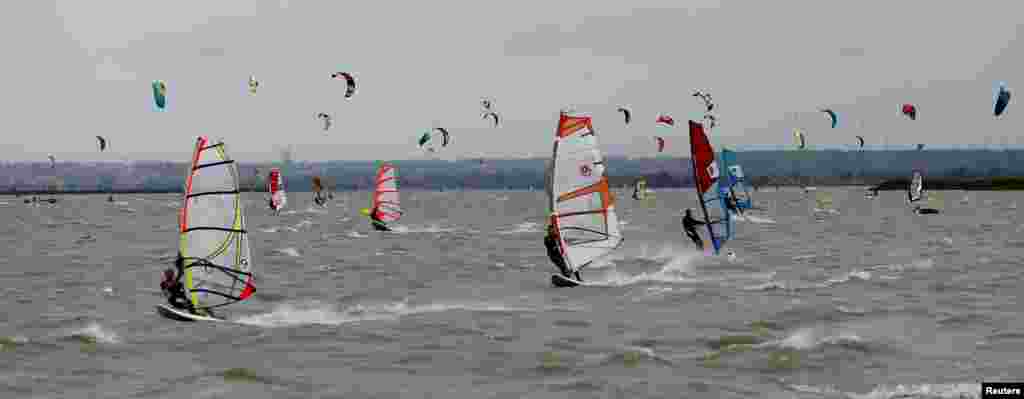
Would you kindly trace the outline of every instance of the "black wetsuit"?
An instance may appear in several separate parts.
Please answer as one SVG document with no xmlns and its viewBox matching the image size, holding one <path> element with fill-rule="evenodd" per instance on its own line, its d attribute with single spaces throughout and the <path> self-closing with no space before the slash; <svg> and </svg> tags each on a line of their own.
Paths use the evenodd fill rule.
<svg viewBox="0 0 1024 399">
<path fill-rule="evenodd" d="M 703 250 L 703 242 L 699 235 L 696 231 L 696 226 L 706 224 L 695 219 L 687 215 L 682 218 L 682 222 L 683 228 L 685 235 L 691 239 L 696 245 L 699 250 Z"/>
<path fill-rule="evenodd" d="M 559 243 L 554 235 L 549 234 L 544 237 L 544 243 L 547 250 L 547 253 L 550 259 L 557 267 L 562 275 L 568 278 L 574 278 L 578 281 L 582 281 L 579 272 L 571 273 L 560 251 Z"/>
<path fill-rule="evenodd" d="M 186 310 L 194 314 L 195 312 L 191 303 L 186 296 L 183 284 L 179 280 L 168 281 L 166 280 L 161 283 L 161 288 L 168 300 L 168 303 L 173 307 L 177 309 Z"/>
<path fill-rule="evenodd" d="M 738 208 L 735 200 L 736 199 L 731 197 L 726 200 L 726 205 L 727 209 L 732 211 L 735 213 L 741 213 Z"/>
<path fill-rule="evenodd" d="M 165 278 L 161 283 L 161 288 L 167 298 L 170 305 L 177 309 L 187 310 L 192 313 L 196 313 L 193 305 L 187 297 L 182 280 L 184 276 L 184 258 L 179 254 L 175 262 L 175 266 L 178 274 L 174 280 L 169 280 Z"/>
<path fill-rule="evenodd" d="M 565 265 L 565 258 L 562 258 L 562 254 L 558 247 L 558 239 L 552 234 L 548 234 L 544 236 L 544 245 L 548 250 L 548 257 L 555 266 L 562 275 L 571 278 L 572 276 L 567 265 Z M 579 278 L 580 274 L 578 271 L 575 275 Z"/>
</svg>

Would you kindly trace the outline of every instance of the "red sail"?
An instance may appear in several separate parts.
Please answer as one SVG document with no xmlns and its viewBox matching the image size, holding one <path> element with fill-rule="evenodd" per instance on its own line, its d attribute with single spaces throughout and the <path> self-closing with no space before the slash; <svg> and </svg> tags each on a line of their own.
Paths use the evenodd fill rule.
<svg viewBox="0 0 1024 399">
<path fill-rule="evenodd" d="M 714 152 L 705 133 L 701 123 L 690 120 L 689 124 L 691 151 L 696 187 L 700 193 L 706 193 L 718 179 L 719 175 L 716 163 L 714 157 Z"/>
<path fill-rule="evenodd" d="M 269 172 L 268 181 L 268 192 L 272 194 L 276 192 L 281 190 L 281 180 L 280 169 L 274 168 Z"/>
</svg>

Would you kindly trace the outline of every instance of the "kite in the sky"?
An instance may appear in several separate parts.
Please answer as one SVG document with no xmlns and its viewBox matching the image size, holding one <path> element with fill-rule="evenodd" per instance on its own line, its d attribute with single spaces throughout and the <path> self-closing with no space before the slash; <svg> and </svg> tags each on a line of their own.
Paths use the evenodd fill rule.
<svg viewBox="0 0 1024 399">
<path fill-rule="evenodd" d="M 329 130 L 332 124 L 333 119 L 329 114 L 321 112 L 315 116 L 323 121 L 323 130 L 325 131 Z"/>
<path fill-rule="evenodd" d="M 806 148 L 806 144 L 805 135 L 798 129 L 793 129 L 794 137 L 796 140 L 797 149 L 801 150 L 805 150 Z"/>
<path fill-rule="evenodd" d="M 631 113 L 629 109 L 623 107 L 619 107 L 617 111 L 623 113 L 625 122 L 625 124 L 629 124 L 631 121 Z"/>
<path fill-rule="evenodd" d="M 248 82 L 249 90 L 250 94 L 255 94 L 259 86 L 259 82 L 255 77 L 251 75 Z"/>
<path fill-rule="evenodd" d="M 448 145 L 449 137 L 449 132 L 444 128 L 438 127 L 423 133 L 420 137 L 418 143 L 421 148 L 430 152 L 435 152 L 440 148 L 446 147 Z"/>
<path fill-rule="evenodd" d="M 908 117 L 912 120 L 916 120 L 917 112 L 916 106 L 912 104 L 907 103 L 902 105 L 901 110 L 902 114 Z"/>
<path fill-rule="evenodd" d="M 355 94 L 356 88 L 356 83 L 354 77 L 350 73 L 346 72 L 336 72 L 331 75 L 332 78 L 337 79 L 345 79 L 347 86 L 345 96 L 345 98 L 351 98 Z"/>
<path fill-rule="evenodd" d="M 998 89 L 995 96 L 994 103 L 994 116 L 998 117 L 1002 115 L 1009 103 L 1011 98 L 1011 92 L 1006 86 L 1006 82 L 1000 82 Z"/>
<path fill-rule="evenodd" d="M 483 116 L 484 119 L 491 118 L 495 127 L 499 127 L 499 115 L 495 112 L 491 112 L 485 113 Z"/>
<path fill-rule="evenodd" d="M 698 97 L 704 104 L 707 112 L 711 112 L 714 108 L 714 104 L 711 97 L 710 93 L 699 91 L 697 91 L 692 94 L 693 97 Z"/>
<path fill-rule="evenodd" d="M 825 108 L 827 109 L 821 109 L 820 111 L 827 114 L 831 119 L 831 126 L 832 128 L 836 128 L 838 124 L 838 117 L 836 113 L 831 109 Z"/>
<path fill-rule="evenodd" d="M 153 92 L 154 102 L 158 110 L 165 110 L 166 106 L 167 85 L 164 81 L 160 80 L 154 80 L 152 83 L 152 88 Z"/>
</svg>

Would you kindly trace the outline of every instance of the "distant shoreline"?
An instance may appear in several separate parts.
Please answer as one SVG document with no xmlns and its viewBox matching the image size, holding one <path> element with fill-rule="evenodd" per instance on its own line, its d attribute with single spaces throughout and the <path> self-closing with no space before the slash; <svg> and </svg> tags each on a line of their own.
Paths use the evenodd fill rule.
<svg viewBox="0 0 1024 399">
<path fill-rule="evenodd" d="M 838 186 L 876 188 L 880 191 L 894 191 L 905 190 L 909 182 L 909 178 L 873 178 L 853 179 L 842 177 L 795 178 L 790 176 L 760 176 L 751 178 L 751 184 L 758 189 L 773 187 L 796 187 L 811 186 L 834 187 Z M 967 178 L 955 177 L 932 177 L 925 180 L 925 188 L 931 190 L 1001 191 L 1024 191 L 1024 177 Z M 11 196 L 70 195 L 113 195 L 136 194 L 181 194 L 182 190 L 161 190 L 120 190 L 108 191 L 92 190 L 70 191 L 32 190 L 0 191 L 0 195 Z M 504 189 L 473 187 L 425 187 L 404 185 L 403 191 L 411 191 L 529 191 L 529 187 L 511 187 Z M 616 176 L 611 178 L 613 188 L 630 188 L 633 177 Z M 692 185 L 657 185 L 647 184 L 650 189 L 662 189 L 694 188 Z M 369 191 L 370 189 L 347 186 L 334 188 L 335 192 Z M 533 186 L 535 191 L 544 192 L 542 182 Z M 264 190 L 241 189 L 246 193 L 262 193 Z M 291 193 L 307 193 L 312 195 L 312 191 L 300 190 Z"/>
</svg>

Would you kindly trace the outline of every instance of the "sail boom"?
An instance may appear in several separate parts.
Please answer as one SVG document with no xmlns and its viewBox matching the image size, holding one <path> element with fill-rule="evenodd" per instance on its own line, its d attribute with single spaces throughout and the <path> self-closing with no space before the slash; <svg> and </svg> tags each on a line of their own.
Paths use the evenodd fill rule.
<svg viewBox="0 0 1024 399">
<path fill-rule="evenodd" d="M 192 198 L 201 196 L 212 195 L 235 195 L 239 194 L 239 191 L 212 191 L 206 192 L 187 194 L 186 198 Z"/>
<path fill-rule="evenodd" d="M 193 169 L 197 170 L 203 168 L 211 167 L 234 163 L 233 159 L 228 161 L 223 161 L 210 163 L 202 164 L 197 164 Z"/>
</svg>

